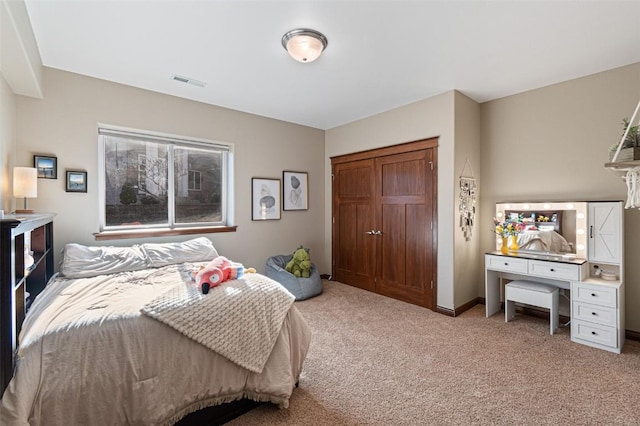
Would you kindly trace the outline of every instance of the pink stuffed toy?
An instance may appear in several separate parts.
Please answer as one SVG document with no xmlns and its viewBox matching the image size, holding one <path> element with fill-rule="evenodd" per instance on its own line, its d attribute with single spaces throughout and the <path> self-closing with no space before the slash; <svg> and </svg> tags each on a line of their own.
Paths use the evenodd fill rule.
<svg viewBox="0 0 640 426">
<path fill-rule="evenodd" d="M 210 288 L 220 285 L 223 282 L 228 279 L 229 273 L 227 268 L 231 266 L 230 261 L 225 257 L 219 256 L 214 259 L 196 274 L 195 279 L 196 285 L 202 287 L 203 283 L 208 283 Z"/>
<path fill-rule="evenodd" d="M 244 267 L 240 264 L 234 264 L 225 257 L 223 256 L 218 256 L 197 272 L 193 278 L 197 286 L 201 289 L 204 294 L 208 293 L 209 289 L 219 285 L 225 281 L 232 279 L 238 279 L 243 275 Z"/>
</svg>

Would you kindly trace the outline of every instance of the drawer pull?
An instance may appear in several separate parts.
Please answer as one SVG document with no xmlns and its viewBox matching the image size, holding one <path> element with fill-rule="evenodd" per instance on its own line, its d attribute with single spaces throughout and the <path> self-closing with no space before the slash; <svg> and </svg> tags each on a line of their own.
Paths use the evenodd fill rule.
<svg viewBox="0 0 640 426">
<path fill-rule="evenodd" d="M 506 262 L 503 264 L 506 266 L 508 266 L 508 263 Z"/>
<path fill-rule="evenodd" d="M 593 316 L 597 316 L 597 313 L 596 312 L 592 312 L 592 313 Z"/>
<path fill-rule="evenodd" d="M 596 335 L 598 334 L 594 331 L 592 331 L 591 333 L 592 335 Z"/>
<path fill-rule="evenodd" d="M 555 272 L 555 269 L 551 268 L 550 269 L 551 272 Z"/>
<path fill-rule="evenodd" d="M 594 293 L 591 293 L 592 298 L 593 297 L 597 297 L 598 296 Z"/>
</svg>

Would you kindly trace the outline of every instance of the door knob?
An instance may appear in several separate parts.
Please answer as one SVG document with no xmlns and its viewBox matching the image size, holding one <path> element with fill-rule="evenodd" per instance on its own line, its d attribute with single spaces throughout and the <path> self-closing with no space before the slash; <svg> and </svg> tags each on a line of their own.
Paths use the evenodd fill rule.
<svg viewBox="0 0 640 426">
<path fill-rule="evenodd" d="M 382 235 L 382 232 L 379 230 L 378 230 L 373 233 L 376 235 Z"/>
<path fill-rule="evenodd" d="M 375 231 L 373 230 L 369 231 L 367 231 L 366 234 L 371 235 L 375 235 Z"/>
</svg>

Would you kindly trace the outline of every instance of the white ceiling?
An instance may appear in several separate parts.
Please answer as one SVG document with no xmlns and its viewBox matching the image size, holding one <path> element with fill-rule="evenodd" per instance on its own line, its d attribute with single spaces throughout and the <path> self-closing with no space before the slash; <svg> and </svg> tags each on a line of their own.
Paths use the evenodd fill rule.
<svg viewBox="0 0 640 426">
<path fill-rule="evenodd" d="M 346 1 L 144 0 L 25 0 L 43 65 L 211 104 L 322 129 L 328 129 L 456 88 L 479 103 L 640 61 L 640 1 L 515 1 Z M 283 33 L 302 26 L 323 32 L 330 42 L 324 54 L 314 63 L 301 64 L 288 57 L 280 42 Z M 173 73 L 206 82 L 203 88 L 172 81 Z"/>
</svg>

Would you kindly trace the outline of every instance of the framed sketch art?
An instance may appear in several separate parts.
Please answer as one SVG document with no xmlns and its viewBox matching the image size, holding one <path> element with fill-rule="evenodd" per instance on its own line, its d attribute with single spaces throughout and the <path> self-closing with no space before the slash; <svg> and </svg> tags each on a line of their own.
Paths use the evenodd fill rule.
<svg viewBox="0 0 640 426">
<path fill-rule="evenodd" d="M 252 178 L 252 220 L 280 220 L 280 179 L 260 178 Z"/>
<path fill-rule="evenodd" d="M 283 171 L 283 210 L 308 210 L 308 173 L 304 172 L 287 171 Z"/>
<path fill-rule="evenodd" d="M 66 192 L 80 192 L 87 193 L 87 171 L 66 171 Z"/>
</svg>

